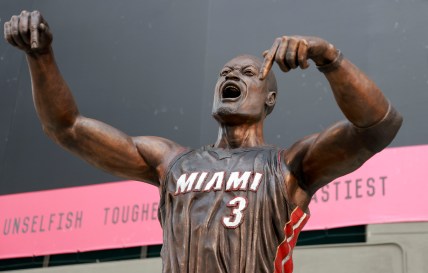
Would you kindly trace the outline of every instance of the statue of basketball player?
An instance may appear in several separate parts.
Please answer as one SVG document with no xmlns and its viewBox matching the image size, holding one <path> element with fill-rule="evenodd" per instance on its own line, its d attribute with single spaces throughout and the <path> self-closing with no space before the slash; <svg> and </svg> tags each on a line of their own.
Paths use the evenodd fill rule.
<svg viewBox="0 0 428 273">
<path fill-rule="evenodd" d="M 353 171 L 391 142 L 401 125 L 402 119 L 375 84 L 346 58 L 331 44 L 320 38 L 297 36 L 284 36 L 276 39 L 272 47 L 264 55 L 264 63 L 252 56 L 239 56 L 227 62 L 221 70 L 215 89 L 212 114 L 219 124 L 218 138 L 214 144 L 193 150 L 185 148 L 170 140 L 151 136 L 131 137 L 108 125 L 80 114 L 68 86 L 58 70 L 51 47 L 52 35 L 46 22 L 39 12 L 23 12 L 18 16 L 14 16 L 5 25 L 5 37 L 8 42 L 26 53 L 31 76 L 35 106 L 45 132 L 58 144 L 97 167 L 124 178 L 147 182 L 159 187 L 161 195 L 159 214 L 163 230 L 163 272 L 292 272 L 292 251 L 300 231 L 309 218 L 308 207 L 312 195 L 320 188 L 336 178 Z M 267 145 L 263 137 L 263 121 L 275 106 L 277 91 L 275 76 L 270 69 L 275 61 L 284 72 L 300 67 L 305 70 L 309 65 L 307 60 L 312 60 L 329 81 L 336 101 L 347 120 L 339 122 L 319 133 L 305 137 L 286 150 Z"/>
</svg>

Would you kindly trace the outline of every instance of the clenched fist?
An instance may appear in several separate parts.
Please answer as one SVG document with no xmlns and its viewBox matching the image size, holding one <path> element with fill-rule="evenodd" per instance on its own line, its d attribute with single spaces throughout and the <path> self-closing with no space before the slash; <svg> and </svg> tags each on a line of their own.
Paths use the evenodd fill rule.
<svg viewBox="0 0 428 273">
<path fill-rule="evenodd" d="M 28 11 L 23 10 L 19 16 L 15 15 L 11 17 L 10 21 L 4 23 L 4 37 L 10 44 L 30 54 L 35 53 L 42 53 L 48 51 L 49 48 L 52 41 L 52 36 L 47 23 L 43 18 L 39 11 L 28 12 Z"/>
<path fill-rule="evenodd" d="M 298 67 L 305 69 L 309 67 L 307 59 L 312 59 L 316 64 L 318 66 L 322 66 L 332 62 L 338 56 L 338 52 L 333 45 L 322 39 L 317 37 L 303 36 L 281 36 L 283 37 L 276 38 L 271 48 L 263 52 L 264 60 L 260 73 L 260 78 L 264 79 L 271 68 L 274 61 L 276 62 L 282 71 L 287 72 Z"/>
</svg>

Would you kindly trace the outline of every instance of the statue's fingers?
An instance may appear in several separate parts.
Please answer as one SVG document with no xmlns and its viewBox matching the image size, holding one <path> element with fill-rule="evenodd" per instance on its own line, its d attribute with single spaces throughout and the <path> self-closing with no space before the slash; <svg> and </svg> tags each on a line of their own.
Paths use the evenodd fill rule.
<svg viewBox="0 0 428 273">
<path fill-rule="evenodd" d="M 49 27 L 46 21 L 43 20 L 43 17 L 42 19 L 42 23 L 39 24 L 39 28 L 40 32 L 41 33 L 45 34 L 42 36 L 43 38 L 48 40 L 52 40 L 52 34 L 49 29 Z"/>
<path fill-rule="evenodd" d="M 288 66 L 292 69 L 298 68 L 297 67 L 298 64 L 297 59 L 297 49 L 298 43 L 297 39 L 293 38 L 290 38 L 288 42 L 288 45 L 285 58 L 287 66 Z"/>
<path fill-rule="evenodd" d="M 30 30 L 31 34 L 30 36 L 31 48 L 34 49 L 38 47 L 39 45 L 39 25 L 41 21 L 41 16 L 39 11 L 33 11 L 32 13 L 31 11 L 30 22 Z"/>
<path fill-rule="evenodd" d="M 15 15 L 11 17 L 10 23 L 11 21 L 10 27 L 11 25 L 11 36 L 14 42 L 18 47 L 23 48 L 25 47 L 25 44 L 21 37 L 20 33 L 19 32 L 19 17 Z"/>
<path fill-rule="evenodd" d="M 48 34 L 50 33 L 49 28 L 49 26 L 47 22 L 44 18 L 43 15 L 40 14 L 40 19 L 39 30 L 43 32 Z"/>
<path fill-rule="evenodd" d="M 305 69 L 309 67 L 309 64 L 307 60 L 308 54 L 308 43 L 305 39 L 299 41 L 298 50 L 298 63 L 301 69 Z"/>
<path fill-rule="evenodd" d="M 30 44 L 29 25 L 29 21 L 30 13 L 27 11 L 25 10 L 21 12 L 21 13 L 19 21 L 19 33 L 21 37 L 21 38 L 26 45 L 28 45 Z"/>
<path fill-rule="evenodd" d="M 44 44 L 48 43 L 53 40 L 51 39 L 53 38 L 49 26 L 47 22 L 43 17 L 44 16 L 40 15 L 41 19 L 41 23 L 39 25 L 39 31 L 41 39 L 41 41 L 38 41 Z"/>
<path fill-rule="evenodd" d="M 47 31 L 47 25 L 44 23 L 40 23 L 39 26 L 39 30 L 44 32 Z"/>
<path fill-rule="evenodd" d="M 8 33 L 7 29 L 8 29 L 9 22 L 8 21 L 4 23 L 4 39 L 7 40 Z"/>
<path fill-rule="evenodd" d="M 265 79 L 273 64 L 274 59 L 276 52 L 277 49 L 281 41 L 281 39 L 279 38 L 277 38 L 272 46 L 268 52 L 265 56 L 264 61 L 260 70 L 259 77 L 260 81 L 261 80 Z"/>
<path fill-rule="evenodd" d="M 11 32 L 11 28 L 10 21 L 8 21 L 4 23 L 4 37 L 11 45 L 16 46 L 18 45 L 13 41 L 13 40 Z"/>
<path fill-rule="evenodd" d="M 278 65 L 283 72 L 287 72 L 291 69 L 290 68 L 286 63 L 285 60 L 285 56 L 288 45 L 288 37 L 284 36 L 282 37 L 281 38 L 281 43 L 279 46 L 275 56 L 275 60 Z"/>
</svg>

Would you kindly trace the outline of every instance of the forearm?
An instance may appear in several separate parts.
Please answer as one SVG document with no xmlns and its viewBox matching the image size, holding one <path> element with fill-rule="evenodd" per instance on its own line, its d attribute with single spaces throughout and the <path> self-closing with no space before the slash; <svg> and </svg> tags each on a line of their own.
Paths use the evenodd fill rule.
<svg viewBox="0 0 428 273">
<path fill-rule="evenodd" d="M 75 121 L 78 114 L 78 110 L 71 93 L 56 64 L 51 47 L 47 52 L 42 54 L 27 54 L 27 60 L 31 76 L 33 97 L 37 113 L 41 121 L 45 131 L 50 132 L 55 132 L 70 127 Z"/>
<path fill-rule="evenodd" d="M 365 74 L 349 61 L 344 58 L 339 64 L 339 66 L 331 71 L 323 72 L 331 86 L 335 98 L 340 108 L 349 121 L 358 127 L 363 128 L 371 126 L 383 119 L 388 110 L 389 103 L 383 94 L 373 81 L 368 78 Z"/>
<path fill-rule="evenodd" d="M 323 72 L 330 83 L 336 100 L 340 108 L 347 118 L 354 126 L 347 135 L 353 135 L 353 139 L 357 139 L 362 143 L 364 147 L 373 152 L 378 152 L 384 148 L 392 141 L 402 124 L 402 117 L 392 106 L 374 82 L 368 78 L 365 74 L 349 61 L 345 59 L 338 61 L 332 61 L 333 67 L 327 65 L 321 66 L 320 71 Z"/>
</svg>

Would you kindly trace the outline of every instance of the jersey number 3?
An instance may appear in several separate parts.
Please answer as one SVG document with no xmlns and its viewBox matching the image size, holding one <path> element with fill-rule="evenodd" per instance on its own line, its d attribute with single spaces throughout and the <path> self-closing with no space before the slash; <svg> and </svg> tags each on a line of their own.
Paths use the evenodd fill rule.
<svg viewBox="0 0 428 273">
<path fill-rule="evenodd" d="M 227 228 L 236 228 L 243 222 L 243 218 L 244 218 L 243 212 L 246 208 L 248 203 L 247 199 L 243 197 L 236 197 L 234 198 L 228 202 L 227 207 L 228 207 L 232 208 L 231 215 L 226 217 L 223 217 L 223 222 L 222 220 L 223 225 Z"/>
</svg>

